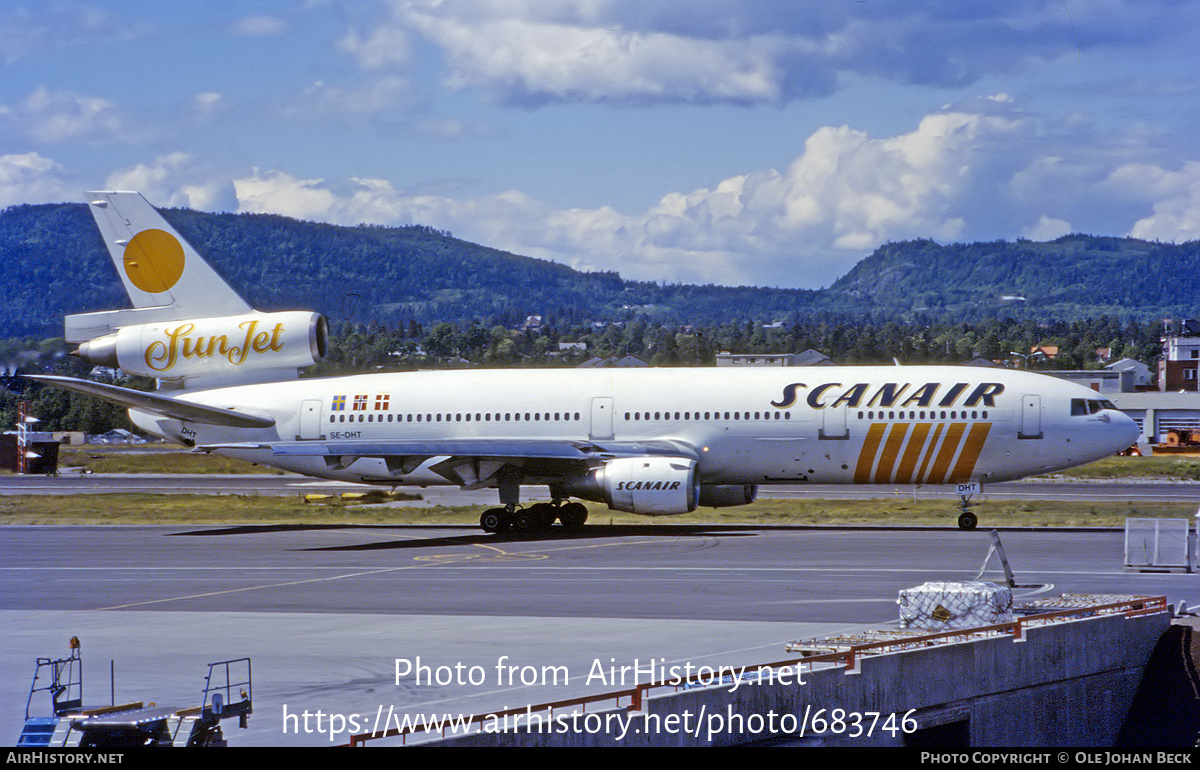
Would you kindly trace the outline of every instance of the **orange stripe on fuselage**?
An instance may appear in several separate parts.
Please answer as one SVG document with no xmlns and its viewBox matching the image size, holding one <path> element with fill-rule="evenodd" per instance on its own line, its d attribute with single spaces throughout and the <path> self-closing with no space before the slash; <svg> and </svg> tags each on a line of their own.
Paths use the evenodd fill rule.
<svg viewBox="0 0 1200 770">
<path fill-rule="evenodd" d="M 990 431 L 991 423 L 936 423 L 893 423 L 872 423 L 869 428 L 857 461 L 854 476 L 855 484 L 884 483 L 923 484 L 955 483 L 970 479 Z"/>
<path fill-rule="evenodd" d="M 873 423 L 869 428 L 857 462 L 854 477 L 854 484 L 865 484 L 870 483 L 872 469 L 874 464 L 876 453 L 885 430 L 885 425 L 881 423 Z"/>
<path fill-rule="evenodd" d="M 966 481 L 970 479 L 991 427 L 991 423 L 979 423 L 972 425 L 967 437 L 961 454 L 953 469 L 949 481 L 954 483 Z"/>
<path fill-rule="evenodd" d="M 951 462 L 956 453 L 966 426 L 966 423 L 952 423 L 947 430 L 946 434 L 926 482 L 938 484 L 943 483 Z"/>
<path fill-rule="evenodd" d="M 916 463 L 920 456 L 931 427 L 931 423 L 917 423 L 913 428 L 912 434 L 909 439 L 908 444 L 895 475 L 895 483 L 905 484 L 910 483 Z"/>
<path fill-rule="evenodd" d="M 933 456 L 945 424 L 939 423 L 935 427 L 933 434 L 928 444 L 928 447 L 914 481 L 919 484 L 924 481 L 926 471 Z"/>
<path fill-rule="evenodd" d="M 892 469 L 899 454 L 909 427 L 909 423 L 896 423 L 892 425 L 882 452 L 875 475 L 875 483 L 889 483 Z"/>
</svg>

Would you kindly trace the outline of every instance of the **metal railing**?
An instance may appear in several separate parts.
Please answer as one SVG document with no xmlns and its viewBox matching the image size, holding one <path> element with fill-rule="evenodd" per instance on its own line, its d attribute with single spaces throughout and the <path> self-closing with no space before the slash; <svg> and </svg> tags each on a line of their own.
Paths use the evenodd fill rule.
<svg viewBox="0 0 1200 770">
<path fill-rule="evenodd" d="M 252 688 L 251 659 L 246 657 L 210 663 L 207 675 L 205 676 L 201 710 L 202 718 L 207 722 L 216 723 L 226 716 L 231 715 L 241 716 L 244 728 L 245 715 L 252 713 Z"/>
</svg>

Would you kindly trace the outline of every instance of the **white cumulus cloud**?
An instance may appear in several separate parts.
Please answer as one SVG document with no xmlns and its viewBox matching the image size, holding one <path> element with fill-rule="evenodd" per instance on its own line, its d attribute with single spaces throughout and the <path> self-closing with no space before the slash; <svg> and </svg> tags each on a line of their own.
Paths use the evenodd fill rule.
<svg viewBox="0 0 1200 770">
<path fill-rule="evenodd" d="M 16 204 L 61 201 L 77 195 L 61 166 L 52 160 L 34 152 L 0 155 L 0 206 L 4 207 Z"/>
<path fill-rule="evenodd" d="M 124 142 L 130 140 L 132 133 L 116 104 L 105 98 L 88 96 L 68 91 L 55 91 L 39 86 L 14 105 L 0 105 L 0 124 L 8 134 L 20 136 L 29 141 L 50 144 L 70 142 L 99 143 L 110 141 Z"/>
<path fill-rule="evenodd" d="M 220 171 L 209 167 L 188 153 L 174 152 L 156 157 L 151 163 L 142 163 L 115 171 L 106 178 L 102 187 L 113 190 L 129 190 L 141 192 L 153 205 L 161 207 L 182 207 L 208 211 L 233 211 L 237 209 L 237 199 L 233 186 Z"/>
<path fill-rule="evenodd" d="M 1145 3 L 1116 0 L 1068 7 L 1059 0 L 1025 0 L 1015 3 L 962 3 L 934 9 L 925 3 L 797 3 L 792 0 L 758 0 L 750 4 L 710 0 L 662 0 L 653 4 L 631 0 L 382 0 L 366 34 L 354 28 L 344 34 L 340 46 L 367 68 L 409 65 L 413 38 L 422 37 L 441 51 L 448 85 L 477 89 L 501 100 L 528 105 L 566 101 L 775 103 L 833 92 L 849 77 L 864 76 L 896 83 L 962 87 L 989 75 L 1018 72 L 1056 60 L 1076 60 L 1095 51 L 1151 46 L 1163 51 L 1188 43 L 1183 30 L 1194 29 L 1200 9 L 1167 0 Z"/>
<path fill-rule="evenodd" d="M 1188 161 L 1175 171 L 1146 165 L 1124 167 L 1114 172 L 1114 178 L 1143 188 L 1146 195 L 1154 200 L 1153 213 L 1138 220 L 1131 229 L 1131 235 L 1136 238 L 1172 241 L 1200 240 L 1200 162 Z"/>
<path fill-rule="evenodd" d="M 709 188 L 670 193 L 644 212 L 626 213 L 610 208 L 558 209 L 517 190 L 473 199 L 407 192 L 384 180 L 297 179 L 281 172 L 259 173 L 237 180 L 238 198 L 243 211 L 269 211 L 341 223 L 428 224 L 473 241 L 590 270 L 617 270 L 631 279 L 797 286 L 825 286 L 878 246 L 889 241 L 918 238 L 946 241 L 1028 237 L 1047 240 L 1074 230 L 1179 240 L 1194 237 L 1200 212 L 1200 163 L 1172 171 L 1150 162 L 1123 162 L 1121 153 L 1138 154 L 1115 139 L 1106 153 L 1086 144 L 1067 127 L 1047 127 L 1006 100 L 989 99 L 927 116 L 910 132 L 877 138 L 845 126 L 820 128 L 808 137 L 801 154 L 786 168 L 760 170 L 721 180 Z"/>
<path fill-rule="evenodd" d="M 735 40 L 698 40 L 661 32 L 614 29 L 515 19 L 499 19 L 483 25 L 458 18 L 414 15 L 413 24 L 447 52 L 452 63 L 448 81 L 452 87 L 481 87 L 500 90 L 507 99 L 522 102 L 552 99 L 588 101 L 628 100 L 772 103 L 782 101 L 783 77 L 778 61 L 792 46 L 774 35 Z"/>
<path fill-rule="evenodd" d="M 365 69 L 376 69 L 407 64 L 411 56 L 411 45 L 408 32 L 404 27 L 391 24 L 383 24 L 373 28 L 369 33 L 363 33 L 356 29 L 349 30 L 340 37 L 337 43 L 339 49 L 351 55 Z"/>
<path fill-rule="evenodd" d="M 827 126 L 812 132 L 791 164 L 737 174 L 696 190 L 669 192 L 643 211 L 620 211 L 610 206 L 562 209 L 519 190 L 470 197 L 435 187 L 404 189 L 388 178 L 304 178 L 281 168 L 257 169 L 223 166 L 185 152 L 167 152 L 109 173 L 103 187 L 141 190 L 154 205 L 273 213 L 341 224 L 428 225 L 478 243 L 589 270 L 615 270 L 629 278 L 661 281 L 818 287 L 830 283 L 884 242 L 927 237 L 944 242 L 1025 238 L 1051 239 L 1072 231 L 1177 241 L 1200 238 L 1200 161 L 1164 162 L 1152 140 L 1140 145 L 1131 134 L 1105 136 L 1083 123 L 1049 124 L 1006 100 L 980 99 L 925 116 L 909 131 L 881 137 L 847 126 Z M 51 158 L 32 152 L 0 156 L 0 200 L 11 203 L 77 199 L 79 190 L 99 184 L 96 180 L 81 181 Z"/>
</svg>

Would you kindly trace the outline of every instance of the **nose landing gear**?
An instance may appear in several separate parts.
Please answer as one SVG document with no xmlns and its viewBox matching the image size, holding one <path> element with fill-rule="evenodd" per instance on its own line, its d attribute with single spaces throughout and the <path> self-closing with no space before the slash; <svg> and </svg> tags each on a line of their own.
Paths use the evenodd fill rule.
<svg viewBox="0 0 1200 770">
<path fill-rule="evenodd" d="M 971 502 L 973 495 L 981 491 L 981 483 L 973 482 L 969 484 L 959 484 L 958 489 L 960 513 L 958 520 L 958 525 L 961 530 L 974 530 L 978 523 L 978 517 L 969 508 L 978 504 Z"/>
</svg>

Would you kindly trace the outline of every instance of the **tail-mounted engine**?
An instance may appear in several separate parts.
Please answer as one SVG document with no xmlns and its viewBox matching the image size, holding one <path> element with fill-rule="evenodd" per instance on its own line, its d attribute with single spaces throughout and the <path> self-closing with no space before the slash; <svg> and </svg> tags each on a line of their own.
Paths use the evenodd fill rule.
<svg viewBox="0 0 1200 770">
<path fill-rule="evenodd" d="M 116 332 L 84 342 L 75 354 L 92 364 L 121 369 L 128 374 L 171 380 L 210 380 L 224 385 L 260 381 L 269 373 L 269 378 L 277 378 L 281 372 L 290 372 L 294 377 L 296 369 L 317 363 L 324 358 L 328 343 L 327 321 L 318 313 L 297 312 L 255 313 L 232 316 L 170 321 L 123 326 Z"/>
</svg>

